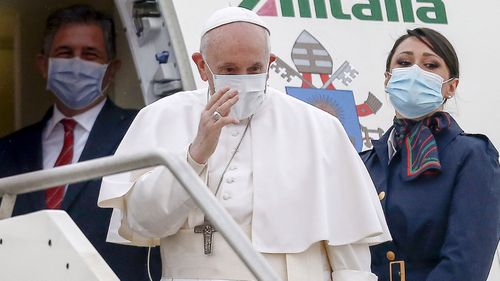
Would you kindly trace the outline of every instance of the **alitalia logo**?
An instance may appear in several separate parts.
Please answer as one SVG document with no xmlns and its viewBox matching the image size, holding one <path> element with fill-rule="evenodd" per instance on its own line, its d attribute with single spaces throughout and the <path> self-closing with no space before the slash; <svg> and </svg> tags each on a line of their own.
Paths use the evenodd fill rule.
<svg viewBox="0 0 500 281">
<path fill-rule="evenodd" d="M 320 19 L 333 18 L 341 20 L 350 20 L 354 19 L 369 21 L 377 21 L 400 22 L 413 23 L 418 20 L 423 23 L 434 24 L 447 24 L 446 7 L 442 0 L 243 0 L 239 6 L 252 10 L 263 16 L 301 17 L 302 18 L 318 18 Z"/>
</svg>

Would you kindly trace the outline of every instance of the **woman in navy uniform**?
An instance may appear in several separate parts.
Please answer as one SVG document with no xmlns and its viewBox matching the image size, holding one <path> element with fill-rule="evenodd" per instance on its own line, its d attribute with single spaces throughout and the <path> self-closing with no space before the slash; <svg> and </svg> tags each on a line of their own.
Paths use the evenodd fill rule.
<svg viewBox="0 0 500 281">
<path fill-rule="evenodd" d="M 372 261 L 372 271 L 379 276 L 379 280 L 431 281 L 486 281 L 500 236 L 500 171 L 497 151 L 486 136 L 477 134 L 466 134 L 449 114 L 442 111 L 444 103 L 453 96 L 458 85 L 459 71 L 458 59 L 453 47 L 443 35 L 431 29 L 418 28 L 410 30 L 396 41 L 387 59 L 385 84 L 388 96 L 396 111 L 393 126 L 377 141 L 373 141 L 373 149 L 362 153 L 361 155 L 377 189 L 393 241 L 371 247 Z"/>
</svg>

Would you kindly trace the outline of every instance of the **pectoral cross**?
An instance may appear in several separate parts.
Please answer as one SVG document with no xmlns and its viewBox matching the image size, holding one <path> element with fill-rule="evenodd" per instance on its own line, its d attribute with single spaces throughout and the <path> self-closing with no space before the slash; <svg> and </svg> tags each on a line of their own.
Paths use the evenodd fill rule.
<svg viewBox="0 0 500 281">
<path fill-rule="evenodd" d="M 197 226 L 195 226 L 194 231 L 196 233 L 201 233 L 203 234 L 204 244 L 204 254 L 209 256 L 212 252 L 212 247 L 213 233 L 217 231 L 214 226 L 209 223 L 211 222 L 206 221 L 202 224 Z"/>
</svg>

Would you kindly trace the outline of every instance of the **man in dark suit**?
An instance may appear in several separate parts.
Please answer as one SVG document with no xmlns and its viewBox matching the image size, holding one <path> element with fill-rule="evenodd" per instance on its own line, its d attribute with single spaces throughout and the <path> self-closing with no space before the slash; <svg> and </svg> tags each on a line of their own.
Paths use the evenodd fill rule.
<svg viewBox="0 0 500 281">
<path fill-rule="evenodd" d="M 51 107 L 40 122 L 20 130 L 0 139 L 0 177 L 4 177 L 78 162 L 114 154 L 116 149 L 138 111 L 119 108 L 107 98 L 105 93 L 121 63 L 115 56 L 115 33 L 112 19 L 86 5 L 77 5 L 55 11 L 47 20 L 42 53 L 38 55 L 37 62 L 40 72 L 47 81 L 47 88 L 56 97 L 55 105 Z M 14 208 L 14 215 L 20 215 L 44 209 L 61 209 L 67 212 L 121 280 L 147 280 L 147 249 L 107 243 L 106 237 L 112 209 L 97 208 L 97 202 L 101 179 L 86 182 L 52 188 L 48 190 L 19 195 Z M 151 266 L 155 279 L 159 279 L 161 266 L 158 249 L 153 249 Z"/>
</svg>

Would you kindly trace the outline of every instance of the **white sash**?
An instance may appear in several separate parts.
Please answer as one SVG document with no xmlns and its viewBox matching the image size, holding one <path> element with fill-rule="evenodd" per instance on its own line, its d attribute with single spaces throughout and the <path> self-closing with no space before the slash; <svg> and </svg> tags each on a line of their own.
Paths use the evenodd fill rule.
<svg viewBox="0 0 500 281">
<path fill-rule="evenodd" d="M 194 233 L 193 229 L 182 229 L 174 235 L 161 239 L 161 250 L 163 266 L 163 275 L 162 280 L 181 279 L 233 280 L 258 281 L 246 267 L 219 232 L 213 233 L 213 254 L 208 256 L 203 254 L 203 235 Z M 323 242 L 317 242 L 310 247 L 307 251 L 296 254 L 271 254 L 263 253 L 263 255 L 270 264 L 280 278 L 285 281 L 323 280 L 322 255 L 321 249 Z M 251 226 L 241 227 L 248 236 L 251 232 Z"/>
</svg>

